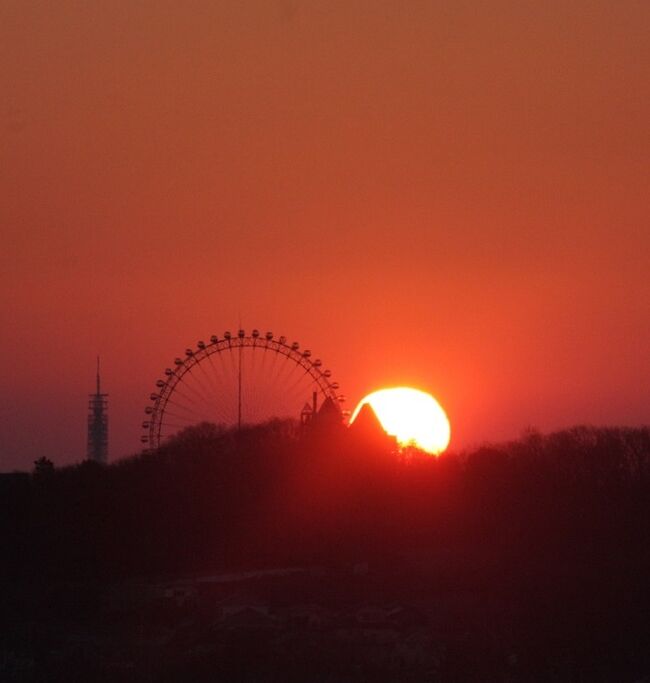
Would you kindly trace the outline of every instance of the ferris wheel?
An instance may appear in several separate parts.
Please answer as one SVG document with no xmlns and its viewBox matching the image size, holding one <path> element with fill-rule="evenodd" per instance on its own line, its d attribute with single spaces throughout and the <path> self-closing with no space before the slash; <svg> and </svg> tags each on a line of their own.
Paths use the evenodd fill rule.
<svg viewBox="0 0 650 683">
<path fill-rule="evenodd" d="M 144 433 L 140 440 L 149 449 L 157 448 L 183 429 L 205 422 L 232 427 L 261 423 L 274 418 L 290 418 L 307 423 L 326 402 L 342 418 L 349 413 L 340 407 L 346 398 L 338 392 L 339 384 L 331 379 L 331 370 L 324 369 L 321 359 L 312 359 L 311 350 L 301 350 L 298 342 L 289 343 L 284 335 L 276 338 L 270 331 L 263 335 L 256 329 L 249 334 L 240 329 L 236 335 L 226 331 L 221 338 L 214 334 L 208 342 L 198 341 L 196 347 L 186 349 L 184 356 L 174 359 L 174 367 L 164 370 L 165 377 L 156 381 L 156 391 L 150 394 L 151 404 L 144 408 L 148 418 L 142 423 Z"/>
</svg>

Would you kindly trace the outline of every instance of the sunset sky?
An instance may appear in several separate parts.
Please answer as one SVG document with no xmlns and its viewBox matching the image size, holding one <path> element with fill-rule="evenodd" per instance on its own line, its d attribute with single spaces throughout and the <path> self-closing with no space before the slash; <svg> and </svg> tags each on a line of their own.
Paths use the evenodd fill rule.
<svg viewBox="0 0 650 683">
<path fill-rule="evenodd" d="M 453 448 L 516 437 L 529 425 L 546 431 L 576 424 L 637 424 L 650 422 L 650 2 L 643 0 L 346 1 L 114 2 L 3 0 L 0 4 L 0 347 L 4 363 L 0 388 L 0 471 L 29 468 L 43 454 L 59 465 L 84 458 L 87 394 L 93 389 L 95 355 L 102 355 L 104 386 L 110 394 L 110 459 L 137 451 L 143 411 L 156 378 L 188 345 L 228 329 L 257 327 L 296 339 L 323 358 L 349 399 L 349 409 L 372 389 L 407 384 L 433 393 L 450 415 Z"/>
</svg>

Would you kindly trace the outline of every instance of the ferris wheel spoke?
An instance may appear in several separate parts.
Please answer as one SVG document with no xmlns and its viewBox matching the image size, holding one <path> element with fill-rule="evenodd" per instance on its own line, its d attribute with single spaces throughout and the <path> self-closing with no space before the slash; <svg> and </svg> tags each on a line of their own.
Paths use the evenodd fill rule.
<svg viewBox="0 0 650 683">
<path fill-rule="evenodd" d="M 170 398 L 166 401 L 172 404 L 176 409 L 184 411 L 188 414 L 188 420 L 190 417 L 198 417 L 202 420 L 213 421 L 214 417 L 206 413 L 201 410 L 197 410 L 192 403 L 190 408 L 187 404 L 177 402 Z"/>
<path fill-rule="evenodd" d="M 169 405 L 165 407 L 163 415 L 163 419 L 168 416 L 178 420 L 184 424 L 184 426 L 189 426 L 196 423 L 197 419 L 216 421 L 216 416 L 208 415 L 198 410 L 193 406 L 188 407 L 184 404 L 170 399 L 168 402 Z"/>
<path fill-rule="evenodd" d="M 291 384 L 291 380 L 294 376 L 296 371 L 296 367 L 290 356 L 286 356 L 283 362 L 280 363 L 279 371 L 274 381 L 279 386 L 286 387 Z M 286 389 L 283 389 L 282 406 L 281 412 L 286 416 L 287 412 L 288 399 Z M 297 415 L 299 411 L 296 411 L 295 415 Z"/>
<path fill-rule="evenodd" d="M 277 368 L 278 362 L 279 364 L 281 354 L 278 349 L 272 348 L 268 350 L 272 353 L 272 358 L 270 366 L 268 373 L 268 377 L 270 378 L 274 377 L 274 374 Z"/>
<path fill-rule="evenodd" d="M 194 423 L 192 419 L 194 416 L 185 415 L 177 413 L 171 411 L 167 408 L 164 413 L 164 418 L 170 417 L 178 421 L 178 427 L 184 428 L 190 426 Z M 166 424 L 164 419 L 160 424 Z"/>
<path fill-rule="evenodd" d="M 301 373 L 298 378 L 294 380 L 292 384 L 291 384 L 287 387 L 287 391 L 290 392 L 296 387 L 301 384 L 305 380 L 307 375 L 309 375 L 309 370 L 304 368 L 304 372 Z"/>
<path fill-rule="evenodd" d="M 216 403 L 212 398 L 196 387 L 196 382 L 192 382 L 191 380 L 196 378 L 196 374 L 185 373 L 181 379 L 184 388 L 193 392 L 194 398 L 184 394 L 185 400 L 191 403 L 197 402 L 204 406 L 209 406 L 213 411 L 218 412 Z"/>
<path fill-rule="evenodd" d="M 182 423 L 184 427 L 189 427 L 205 421 L 212 422 L 215 420 L 211 417 L 198 412 L 188 411 L 183 414 L 181 413 L 175 413 L 175 419 L 178 419 Z M 185 409 L 180 406 L 176 405 L 173 407 L 177 410 L 183 411 Z"/>
<path fill-rule="evenodd" d="M 263 359 L 262 365 L 263 369 L 266 362 L 266 358 L 270 353 L 271 357 L 269 369 L 262 372 L 262 379 L 263 385 L 262 400 L 264 399 L 266 394 L 273 395 L 272 387 L 280 386 L 276 380 L 276 375 L 278 367 L 282 360 L 281 357 L 282 354 L 274 347 L 269 347 L 267 343 Z M 260 408 L 260 413 L 264 410 L 263 404 Z"/>
<path fill-rule="evenodd" d="M 207 386 L 207 390 L 212 400 L 216 402 L 218 400 L 219 392 L 215 387 L 213 379 L 209 375 L 202 362 L 197 362 L 196 366 L 197 365 L 200 371 L 199 375 L 202 374 L 205 379 Z"/>
<path fill-rule="evenodd" d="M 196 388 L 203 396 L 203 397 L 209 401 L 212 399 L 210 387 L 205 384 L 203 377 L 205 371 L 202 367 L 200 362 L 194 358 L 194 362 L 188 369 L 186 376 L 189 375 L 194 381 Z"/>
<path fill-rule="evenodd" d="M 231 379 L 232 387 L 231 386 L 233 401 L 233 410 L 235 411 L 235 415 L 237 414 L 238 394 L 238 366 L 235 358 L 236 354 L 240 353 L 240 347 L 230 343 L 227 348 L 228 362 L 224 359 L 224 366 L 228 364 L 228 372 Z"/>
<path fill-rule="evenodd" d="M 287 392 L 290 397 L 295 397 L 300 400 L 303 404 L 306 402 L 311 402 L 313 392 L 315 389 L 315 385 L 313 381 L 309 381 L 309 375 L 307 374 L 303 376 L 301 383 L 296 383 L 294 387 Z"/>
<path fill-rule="evenodd" d="M 172 395 L 183 399 L 183 405 L 192 405 L 197 402 L 203 405 L 207 404 L 206 403 L 205 399 L 193 389 L 192 385 L 182 381 L 183 390 L 178 389 L 180 382 L 175 385 Z M 193 394 L 185 393 L 185 389 Z M 175 398 L 176 404 L 181 403 Z"/>
<path fill-rule="evenodd" d="M 264 350 L 261 355 L 262 356 L 260 366 L 261 364 L 260 370 L 261 382 L 265 382 L 264 389 L 264 393 L 267 393 L 269 387 L 265 384 L 268 376 L 268 372 L 266 369 L 269 352 L 273 357 L 274 359 L 277 358 L 277 353 L 268 351 L 268 344 L 265 343 Z M 257 406 L 258 411 L 261 411 L 262 405 Z M 263 394 L 260 401 L 260 404 L 263 399 Z"/>
<path fill-rule="evenodd" d="M 276 417 L 284 419 L 289 417 L 297 420 L 302 404 L 298 405 L 296 403 L 291 397 L 286 389 L 283 389 L 287 386 L 286 381 L 280 380 L 279 386 L 283 387 L 281 394 L 276 394 L 276 400 L 274 405 L 274 409 L 272 417 Z"/>
<path fill-rule="evenodd" d="M 185 381 L 186 386 L 190 386 L 201 396 L 202 400 L 211 405 L 212 403 L 212 398 L 209 391 L 205 387 L 198 372 L 195 372 L 196 366 L 200 364 L 196 361 L 193 366 L 188 368 L 188 370 L 180 380 Z M 193 383 L 189 382 L 189 376 L 195 381 Z"/>
<path fill-rule="evenodd" d="M 216 388 L 216 394 L 222 406 L 227 409 L 227 404 L 226 406 L 224 387 L 227 384 L 224 380 L 223 373 L 217 369 L 217 364 L 213 361 L 212 356 L 214 354 L 209 354 L 208 357 L 209 362 Z M 218 351 L 217 355 L 221 355 Z"/>
<path fill-rule="evenodd" d="M 294 383 L 293 387 L 287 391 L 287 400 L 290 405 L 295 406 L 296 413 L 300 414 L 305 404 L 311 407 L 313 398 L 312 397 L 315 387 L 315 383 L 308 372 L 301 377 L 301 382 Z"/>
<path fill-rule="evenodd" d="M 295 359 L 287 357 L 288 372 L 281 374 L 281 386 L 286 387 L 285 392 L 294 385 L 295 381 L 300 381 L 302 375 L 301 368 L 295 360 Z"/>
<path fill-rule="evenodd" d="M 295 365 L 291 361 L 290 356 L 283 354 L 284 358 L 279 362 L 276 374 L 273 380 L 279 386 L 284 386 L 284 384 L 291 375 L 295 370 Z"/>
<path fill-rule="evenodd" d="M 246 384 L 248 399 L 248 414 L 247 416 L 251 422 L 257 422 L 257 411 L 258 391 L 259 387 L 256 372 L 256 365 L 255 361 L 256 357 L 256 347 L 254 344 L 251 348 L 249 356 L 250 358 L 250 363 L 247 369 L 249 376 L 249 378 Z"/>
<path fill-rule="evenodd" d="M 273 366 L 266 376 L 261 378 L 258 393 L 261 397 L 260 401 L 264 401 L 266 405 L 261 405 L 261 411 L 263 411 L 266 406 L 267 412 L 266 418 L 273 416 L 268 414 L 270 408 L 273 408 L 273 413 L 277 412 L 277 403 L 280 401 L 281 397 L 277 395 L 278 392 L 274 391 L 274 387 L 280 387 L 283 385 L 278 382 L 276 376 L 272 374 Z M 277 360 L 277 352 L 273 351 L 272 352 L 276 358 L 273 360 Z M 275 364 L 277 367 L 277 362 L 271 365 Z"/>
<path fill-rule="evenodd" d="M 249 383 L 250 403 L 249 415 L 252 422 L 258 422 L 263 421 L 263 406 L 265 401 L 270 409 L 272 398 L 267 381 L 265 370 L 265 363 L 268 353 L 263 346 L 261 350 L 254 347 L 251 357 L 250 379 Z M 261 353 L 261 360 L 259 357 Z"/>
<path fill-rule="evenodd" d="M 228 393 L 231 388 L 233 379 L 232 370 L 229 370 L 229 365 L 224 358 L 224 354 L 230 355 L 232 347 L 228 346 L 223 349 L 219 349 L 215 352 L 219 361 L 212 364 L 217 370 L 216 375 L 218 384 L 222 387 L 219 394 L 225 415 L 230 415 L 234 409 L 234 403 L 232 399 L 232 394 L 229 399 Z"/>
<path fill-rule="evenodd" d="M 205 402 L 205 398 L 201 392 L 199 392 L 192 382 L 188 380 L 187 372 L 180 376 L 177 382 L 172 389 L 173 394 L 177 393 L 188 401 L 193 401 L 197 400 L 201 402 Z M 179 386 L 183 386 L 183 391 L 179 390 Z M 192 396 L 187 395 L 191 392 Z M 186 389 L 188 394 L 184 393 Z"/>
<path fill-rule="evenodd" d="M 203 366 L 199 363 L 199 367 L 206 381 L 210 398 L 210 404 L 215 412 L 221 414 L 225 413 L 224 398 L 224 393 L 222 389 L 220 392 L 218 385 L 216 385 L 214 380 Z"/>
</svg>

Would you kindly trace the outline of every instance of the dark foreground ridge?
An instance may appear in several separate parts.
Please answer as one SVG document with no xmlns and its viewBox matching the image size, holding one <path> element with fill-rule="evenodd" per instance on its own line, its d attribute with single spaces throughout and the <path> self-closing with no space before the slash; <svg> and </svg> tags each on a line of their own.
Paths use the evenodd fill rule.
<svg viewBox="0 0 650 683">
<path fill-rule="evenodd" d="M 32 474 L 0 475 L 1 526 L 3 546 L 0 639 L 0 680 L 7 681 L 650 681 L 650 590 L 650 430 L 578 428 L 546 436 L 531 432 L 517 442 L 432 459 L 417 452 L 397 457 L 390 439 L 341 429 L 300 434 L 292 423 L 276 422 L 235 433 L 208 424 L 186 431 L 161 451 L 104 466 L 90 462 L 57 470 L 43 459 Z"/>
</svg>

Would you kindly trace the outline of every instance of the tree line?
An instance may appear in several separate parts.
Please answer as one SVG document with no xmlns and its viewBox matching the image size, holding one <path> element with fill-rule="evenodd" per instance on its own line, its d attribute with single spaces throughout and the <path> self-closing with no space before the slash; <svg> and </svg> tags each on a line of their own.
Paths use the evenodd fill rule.
<svg viewBox="0 0 650 683">
<path fill-rule="evenodd" d="M 578 427 L 545 436 L 532 430 L 517 441 L 433 457 L 414 450 L 398 453 L 391 439 L 332 428 L 304 433 L 292 422 L 277 421 L 236 431 L 209 424 L 189 428 L 156 452 L 137 455 L 103 467 L 90 462 L 58 469 L 38 460 L 30 477 L 4 477 L 2 496 L 2 531 L 10 559 L 1 570 L 13 575 L 88 578 L 123 577 L 293 563 L 309 564 L 358 559 L 389 563 L 399 556 L 461 550 L 474 556 L 481 553 L 517 563 L 555 549 L 570 551 L 573 558 L 585 560 L 603 546 L 620 558 L 646 553 L 650 490 L 650 429 Z"/>
<path fill-rule="evenodd" d="M 263 567 L 345 568 L 362 565 L 370 568 L 367 580 L 336 580 L 336 590 L 350 602 L 426 604 L 434 611 L 456 603 L 465 607 L 440 618 L 439 640 L 448 648 L 449 680 L 637 680 L 650 673 L 650 590 L 650 429 L 578 427 L 546 435 L 531 430 L 515 441 L 432 457 L 413 449 L 398 452 L 394 441 L 373 428 L 356 430 L 333 426 L 304 430 L 292 422 L 277 421 L 235 431 L 207 423 L 185 430 L 162 448 L 103 466 L 90 462 L 59 468 L 41 458 L 31 474 L 0 476 L 0 529 L 4 552 L 0 572 L 7 590 L 1 601 L 11 603 L 3 630 L 22 646 L 34 636 L 20 636 L 16 624 L 30 633 L 61 621 L 84 590 L 89 611 L 73 618 L 101 622 L 98 599 L 107 585 L 135 578 L 157 579 Z M 507 672 L 509 653 L 516 653 L 518 678 Z"/>
</svg>

